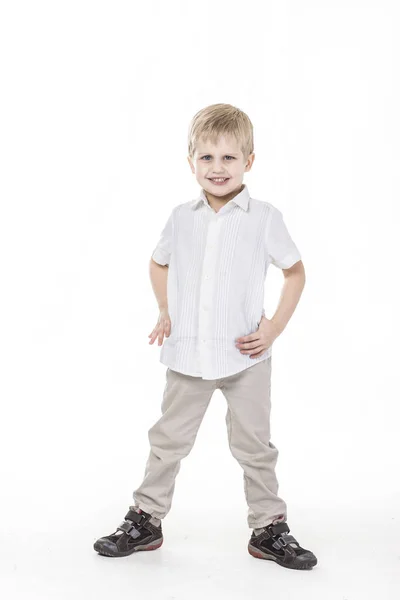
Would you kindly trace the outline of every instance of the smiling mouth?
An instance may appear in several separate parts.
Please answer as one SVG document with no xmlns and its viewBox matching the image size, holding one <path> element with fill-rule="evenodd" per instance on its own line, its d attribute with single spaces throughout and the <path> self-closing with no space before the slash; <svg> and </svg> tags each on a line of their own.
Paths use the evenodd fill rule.
<svg viewBox="0 0 400 600">
<path fill-rule="evenodd" d="M 221 178 L 207 178 L 211 181 L 215 183 L 223 183 L 229 179 L 230 178 L 225 178 L 221 177 L 223 178 L 219 177 Z"/>
</svg>

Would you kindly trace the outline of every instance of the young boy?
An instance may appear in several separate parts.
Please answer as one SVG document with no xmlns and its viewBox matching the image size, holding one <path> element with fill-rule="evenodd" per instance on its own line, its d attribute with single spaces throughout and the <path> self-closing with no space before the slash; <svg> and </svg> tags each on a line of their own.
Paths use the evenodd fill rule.
<svg viewBox="0 0 400 600">
<path fill-rule="evenodd" d="M 252 198 L 243 180 L 244 173 L 249 171 L 254 160 L 252 123 L 246 114 L 230 104 L 213 104 L 195 114 L 189 129 L 188 162 L 202 190 L 197 198 L 179 205 L 172 210 L 150 261 L 150 277 L 160 312 L 156 326 L 149 336 L 151 345 L 158 337 L 158 345 L 163 344 L 159 360 L 167 366 L 161 418 L 148 431 L 151 448 L 142 484 L 133 492 L 134 503 L 115 532 L 96 541 L 93 549 L 105 556 L 125 556 L 137 551 L 158 549 L 163 542 L 161 521 L 169 511 L 181 460 L 189 454 L 214 391 L 219 388 L 227 399 L 228 409 L 226 419 L 230 450 L 243 468 L 245 494 L 248 507 L 248 526 L 253 529 L 247 550 L 253 557 L 273 560 L 281 566 L 297 569 L 310 569 L 318 563 L 312 552 L 303 548 L 289 532 L 286 503 L 277 495 L 278 483 L 275 472 L 278 450 L 270 440 L 271 351 L 273 342 L 284 329 L 295 309 L 305 283 L 305 274 L 299 251 L 289 234 L 280 211 L 269 203 Z M 271 320 L 264 317 L 264 281 L 270 263 L 283 270 L 285 281 L 278 308 Z"/>
</svg>

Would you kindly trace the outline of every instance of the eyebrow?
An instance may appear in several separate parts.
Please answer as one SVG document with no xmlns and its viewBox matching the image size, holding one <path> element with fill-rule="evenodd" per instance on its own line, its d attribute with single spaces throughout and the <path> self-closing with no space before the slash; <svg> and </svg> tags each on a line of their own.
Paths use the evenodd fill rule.
<svg viewBox="0 0 400 600">
<path fill-rule="evenodd" d="M 238 156 L 239 154 L 240 153 L 232 152 L 226 152 L 224 153 L 230 155 L 234 155 Z M 205 151 L 201 151 L 203 152 L 198 152 L 198 154 L 211 154 L 211 152 Z"/>
</svg>

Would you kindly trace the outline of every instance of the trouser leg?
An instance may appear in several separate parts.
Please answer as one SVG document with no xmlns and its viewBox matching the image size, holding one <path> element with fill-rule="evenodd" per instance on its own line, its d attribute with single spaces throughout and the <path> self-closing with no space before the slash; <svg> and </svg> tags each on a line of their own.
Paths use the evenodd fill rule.
<svg viewBox="0 0 400 600">
<path fill-rule="evenodd" d="M 278 496 L 279 485 L 275 471 L 279 451 L 270 440 L 271 384 L 271 355 L 270 357 L 232 376 L 222 379 L 220 388 L 226 399 L 228 407 L 226 418 L 229 444 L 231 452 L 243 468 L 244 486 L 246 500 L 249 508 L 248 513 L 248 524 L 250 528 L 261 528 L 275 521 L 287 519 L 287 506 L 283 499 Z"/>
<path fill-rule="evenodd" d="M 175 486 L 175 479 L 180 469 L 180 462 L 192 449 L 200 426 L 216 386 L 216 380 L 205 380 L 200 377 L 192 377 L 167 368 L 166 375 L 166 381 L 161 408 L 162 415 L 159 419 L 148 431 L 148 436 L 151 448 L 146 465 L 144 478 L 140 486 L 132 493 L 136 506 L 160 519 L 164 518 L 171 508 L 172 499 Z"/>
</svg>

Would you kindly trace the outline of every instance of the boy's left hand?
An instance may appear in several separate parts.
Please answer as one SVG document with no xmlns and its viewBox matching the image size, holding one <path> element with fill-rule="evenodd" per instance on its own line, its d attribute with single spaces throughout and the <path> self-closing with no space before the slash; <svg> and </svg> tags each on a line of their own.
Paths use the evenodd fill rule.
<svg viewBox="0 0 400 600">
<path fill-rule="evenodd" d="M 263 316 L 256 332 L 250 334 L 236 339 L 235 344 L 242 354 L 248 354 L 250 358 L 258 358 L 271 346 L 275 339 L 279 336 L 281 332 L 273 321 Z"/>
</svg>

